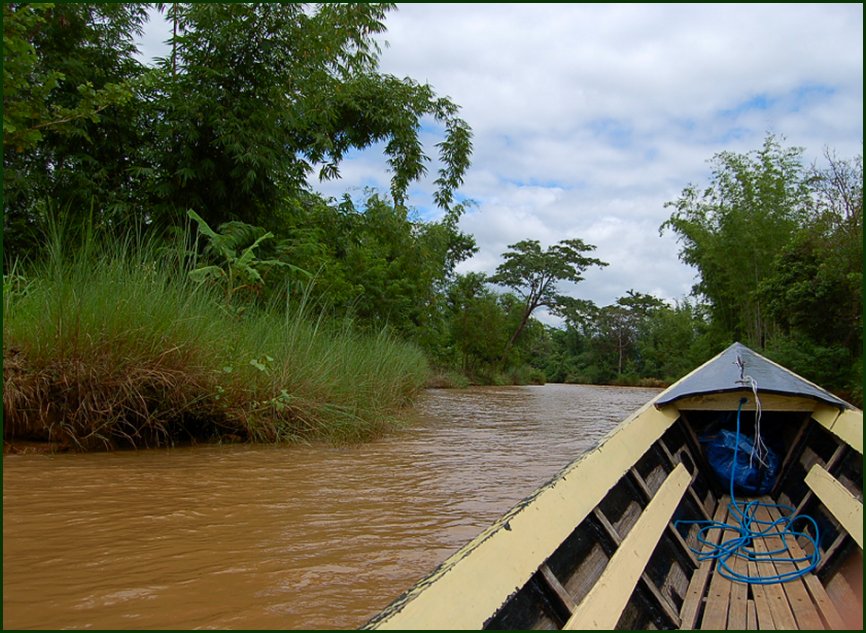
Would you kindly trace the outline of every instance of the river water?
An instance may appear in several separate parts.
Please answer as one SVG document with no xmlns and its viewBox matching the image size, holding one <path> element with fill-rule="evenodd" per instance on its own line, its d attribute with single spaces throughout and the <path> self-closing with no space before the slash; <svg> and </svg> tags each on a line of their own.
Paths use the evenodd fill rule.
<svg viewBox="0 0 866 633">
<path fill-rule="evenodd" d="M 659 390 L 569 385 L 429 390 L 418 403 L 418 421 L 378 441 L 350 447 L 314 446 L 285 447 L 221 446 L 111 453 L 5 456 L 3 463 L 3 628 L 161 628 L 312 629 L 357 628 L 586 449 L 590 449 L 618 422 L 656 394 Z"/>
</svg>

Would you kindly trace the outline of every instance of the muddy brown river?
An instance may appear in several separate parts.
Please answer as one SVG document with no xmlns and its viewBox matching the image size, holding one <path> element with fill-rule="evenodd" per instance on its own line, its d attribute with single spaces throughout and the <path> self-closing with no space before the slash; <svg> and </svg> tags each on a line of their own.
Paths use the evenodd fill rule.
<svg viewBox="0 0 866 633">
<path fill-rule="evenodd" d="M 3 459 L 3 628 L 352 629 L 360 627 L 395 598 L 586 449 L 592 448 L 617 422 L 659 392 L 655 389 L 547 385 L 427 391 L 418 404 L 420 418 L 415 424 L 378 441 L 351 447 L 312 446 L 286 447 L 232 446 L 94 454 L 10 455 Z"/>
</svg>

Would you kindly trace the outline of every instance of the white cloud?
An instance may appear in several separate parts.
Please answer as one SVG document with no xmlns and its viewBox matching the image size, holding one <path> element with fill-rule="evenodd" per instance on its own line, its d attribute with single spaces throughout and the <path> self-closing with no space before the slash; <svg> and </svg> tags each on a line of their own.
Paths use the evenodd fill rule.
<svg viewBox="0 0 866 633">
<path fill-rule="evenodd" d="M 459 104 L 475 135 L 473 165 L 460 192 L 479 201 L 479 207 L 464 217 L 460 227 L 476 236 L 481 251 L 460 269 L 493 272 L 508 244 L 521 239 L 539 239 L 544 246 L 572 236 L 596 245 L 595 255 L 611 264 L 607 268 L 588 271 L 583 282 L 566 290 L 606 305 L 633 288 L 671 300 L 683 298 L 695 282 L 695 271 L 679 262 L 675 235 L 657 232 L 671 212 L 664 207 L 690 183 L 705 184 L 709 174 L 708 159 L 721 150 L 744 152 L 760 148 L 767 131 L 783 135 L 786 144 L 804 146 L 806 160 L 818 159 L 827 144 L 847 158 L 862 151 L 862 5 L 585 5 L 581 4 L 403 5 L 387 19 L 389 47 L 382 56 L 383 71 L 424 81 Z"/>
</svg>

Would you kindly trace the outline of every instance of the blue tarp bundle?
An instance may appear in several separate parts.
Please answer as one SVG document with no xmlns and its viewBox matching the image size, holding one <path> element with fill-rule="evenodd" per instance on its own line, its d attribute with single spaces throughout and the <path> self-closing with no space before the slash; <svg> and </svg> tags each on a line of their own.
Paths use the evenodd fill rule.
<svg viewBox="0 0 866 633">
<path fill-rule="evenodd" d="M 753 449 L 753 438 L 740 434 L 739 443 L 733 475 L 734 488 L 748 495 L 760 495 L 768 493 L 774 485 L 780 465 L 777 453 L 769 448 L 764 458 L 766 465 L 761 464 L 757 458 L 749 459 Z M 705 448 L 705 453 L 710 465 L 722 482 L 730 482 L 737 438 L 737 434 L 731 431 L 721 430 L 712 435 L 700 439 Z"/>
</svg>

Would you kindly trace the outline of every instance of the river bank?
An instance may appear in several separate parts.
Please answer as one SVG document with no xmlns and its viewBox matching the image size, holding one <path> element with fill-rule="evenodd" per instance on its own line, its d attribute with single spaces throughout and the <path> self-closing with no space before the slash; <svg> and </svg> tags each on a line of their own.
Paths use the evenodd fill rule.
<svg viewBox="0 0 866 633">
<path fill-rule="evenodd" d="M 4 442 L 47 442 L 59 451 L 162 447 L 188 443 L 245 441 L 278 443 L 314 439 L 349 442 L 377 436 L 397 424 L 402 410 L 416 398 L 430 374 L 426 359 L 417 347 L 394 338 L 385 330 L 361 333 L 348 321 L 330 320 L 298 299 L 284 296 L 267 304 L 227 302 L 219 287 L 192 281 L 185 261 L 167 256 L 155 246 L 128 239 L 68 252 L 60 238 L 48 245 L 49 254 L 42 264 L 4 276 L 3 373 Z"/>
</svg>

